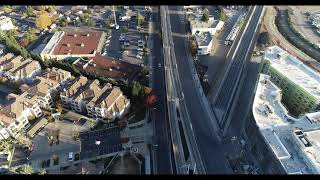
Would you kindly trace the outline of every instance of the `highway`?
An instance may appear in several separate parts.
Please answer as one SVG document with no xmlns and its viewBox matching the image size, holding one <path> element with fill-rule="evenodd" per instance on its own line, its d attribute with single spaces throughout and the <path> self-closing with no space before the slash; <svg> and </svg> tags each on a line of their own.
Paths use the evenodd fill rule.
<svg viewBox="0 0 320 180">
<path fill-rule="evenodd" d="M 255 43 L 253 40 L 255 36 L 256 38 L 259 23 L 263 8 L 263 6 L 255 6 L 253 10 L 252 16 L 250 17 L 249 21 L 246 25 L 244 32 L 237 45 L 235 51 L 231 55 L 232 57 L 230 65 L 220 86 L 213 105 L 218 111 L 218 113 L 216 109 L 216 114 L 218 114 L 218 118 L 221 129 L 227 126 L 225 119 L 226 119 L 225 115 L 228 116 L 230 112 L 230 108 L 233 102 L 235 94 L 238 89 L 240 79 L 246 62 L 251 56 Z"/>
<path fill-rule="evenodd" d="M 175 76 L 176 81 L 181 84 L 181 90 L 184 95 L 184 102 L 186 105 L 186 111 L 182 113 L 187 113 L 190 118 L 190 125 L 192 128 L 192 133 L 194 134 L 195 140 L 203 162 L 206 174 L 231 174 L 232 172 L 228 165 L 227 161 L 224 156 L 224 153 L 217 135 L 213 129 L 211 120 L 209 116 L 202 103 L 203 103 L 201 99 L 197 96 L 200 87 L 199 87 L 194 83 L 193 78 L 194 74 L 190 70 L 188 59 L 190 56 L 190 52 L 186 45 L 184 36 L 174 35 L 176 36 L 172 36 L 174 47 L 174 51 L 176 59 L 176 63 L 179 76 Z M 180 34 L 185 35 L 186 33 L 184 15 L 181 15 L 181 13 L 172 14 L 170 16 L 171 29 L 173 34 Z M 182 11 L 182 7 L 170 6 L 169 10 L 173 12 L 178 11 Z M 190 133 L 188 136 L 192 136 Z"/>
<path fill-rule="evenodd" d="M 159 100 L 156 106 L 156 109 L 151 109 L 149 118 L 151 118 L 154 125 L 154 132 L 153 145 L 151 145 L 152 157 L 154 162 L 153 165 L 153 174 L 173 174 L 171 156 L 171 143 L 170 138 L 168 133 L 169 127 L 168 123 L 167 110 L 165 79 L 164 74 L 164 67 L 158 68 L 158 63 L 163 64 L 162 47 L 160 38 L 159 33 L 154 33 L 155 32 L 159 32 L 159 24 L 160 20 L 159 13 L 159 9 L 154 8 L 152 15 L 152 21 L 156 23 L 154 23 L 154 30 L 152 34 L 149 35 L 152 40 L 150 51 L 152 57 L 151 62 L 152 60 L 152 88 L 156 91 L 156 95 L 158 96 Z"/>
</svg>

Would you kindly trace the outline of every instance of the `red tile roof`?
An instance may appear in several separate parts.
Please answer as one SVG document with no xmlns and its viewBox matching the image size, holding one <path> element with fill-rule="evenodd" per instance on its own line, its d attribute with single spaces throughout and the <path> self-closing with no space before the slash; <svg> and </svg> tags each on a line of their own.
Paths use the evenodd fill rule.
<svg viewBox="0 0 320 180">
<path fill-rule="evenodd" d="M 69 53 L 72 54 L 93 54 L 95 50 L 96 51 L 101 37 L 103 32 L 95 31 L 84 31 L 80 32 L 65 32 L 65 33 L 55 48 L 53 52 L 53 55 L 65 55 Z"/>
<path fill-rule="evenodd" d="M 89 72 L 93 72 L 100 76 L 102 76 L 115 79 L 129 79 L 133 77 L 140 71 L 141 67 L 137 65 L 132 64 L 122 61 L 114 59 L 109 57 L 105 57 L 100 55 L 97 55 L 92 58 L 92 62 L 84 69 Z"/>
</svg>

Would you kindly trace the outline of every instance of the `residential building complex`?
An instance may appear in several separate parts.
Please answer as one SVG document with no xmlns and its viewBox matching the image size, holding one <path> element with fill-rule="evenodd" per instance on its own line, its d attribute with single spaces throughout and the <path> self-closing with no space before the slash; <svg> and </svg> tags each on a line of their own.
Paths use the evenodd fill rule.
<svg viewBox="0 0 320 180">
<path fill-rule="evenodd" d="M 84 58 L 94 57 L 97 53 L 101 52 L 102 47 L 104 38 L 104 33 L 100 31 L 75 31 L 70 32 L 58 31 L 54 34 L 50 40 L 41 52 L 40 55 L 43 59 L 55 59 L 59 60 L 64 59 L 70 57 L 86 57 Z"/>
<path fill-rule="evenodd" d="M 305 65 L 300 61 L 282 49 L 276 46 L 273 46 L 268 49 L 265 54 L 264 58 L 266 61 L 263 68 L 263 73 L 270 75 L 272 82 L 276 84 L 282 91 L 283 95 L 282 101 L 288 109 L 290 113 L 296 116 L 301 114 L 315 111 L 320 110 L 320 74 Z"/>
<path fill-rule="evenodd" d="M 41 67 L 38 61 L 37 61 L 30 59 L 25 59 L 21 56 L 14 56 L 14 55 L 10 53 L 0 57 L 0 75 L 4 76 L 13 81 L 23 81 L 25 82 L 30 81 L 37 75 L 41 72 Z"/>
<path fill-rule="evenodd" d="M 62 90 L 64 86 L 63 84 L 71 78 L 70 72 L 55 68 L 51 69 L 48 69 L 39 76 L 35 78 L 33 82 L 29 85 L 23 84 L 20 88 L 23 93 L 19 95 L 15 94 L 9 94 L 8 99 L 9 103 L 1 107 L 0 114 L 1 129 L 0 130 L 2 139 L 5 139 L 9 137 L 9 135 L 13 137 L 17 137 L 19 131 L 28 128 L 30 125 L 28 121 L 29 119 L 38 118 L 43 115 L 42 109 L 49 109 L 52 107 L 54 99 L 58 96 L 59 87 Z"/>
<path fill-rule="evenodd" d="M 320 158 L 319 154 L 320 132 L 320 112 L 310 113 L 300 117 L 299 119 L 291 116 L 281 102 L 282 97 L 282 90 L 274 83 L 269 75 L 260 74 L 252 109 L 253 116 L 265 142 L 269 147 L 270 151 L 272 151 L 274 156 L 280 163 L 283 170 L 288 174 L 319 174 L 320 166 L 318 159 Z"/>
<path fill-rule="evenodd" d="M 64 106 L 73 110 L 79 113 L 85 113 L 89 116 L 94 118 L 98 120 L 112 120 L 118 117 L 122 117 L 128 110 L 130 105 L 130 101 L 126 98 L 118 87 L 113 87 L 109 84 L 101 86 L 98 80 L 89 80 L 85 77 L 81 76 L 76 80 L 74 80 L 73 84 L 66 89 L 62 92 L 60 94 L 61 99 Z"/>
</svg>

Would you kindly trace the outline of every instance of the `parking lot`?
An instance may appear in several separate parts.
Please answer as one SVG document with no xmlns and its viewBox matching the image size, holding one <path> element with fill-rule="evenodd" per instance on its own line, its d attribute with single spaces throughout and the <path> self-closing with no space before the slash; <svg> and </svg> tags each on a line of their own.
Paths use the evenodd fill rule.
<svg viewBox="0 0 320 180">
<path fill-rule="evenodd" d="M 34 139 L 34 147 L 29 158 L 34 168 L 38 169 L 45 168 L 54 167 L 52 166 L 68 163 L 68 156 L 69 152 L 73 152 L 74 154 L 79 153 L 80 149 L 80 141 L 73 139 L 74 135 L 78 133 L 80 129 L 80 125 L 67 121 L 58 121 L 48 124 Z M 50 136 L 54 136 L 53 144 L 49 142 Z M 55 138 L 57 134 L 58 138 Z"/>
<path fill-rule="evenodd" d="M 145 15 L 145 20 L 142 27 L 137 27 L 137 21 L 136 17 L 132 17 L 128 20 L 120 21 L 119 16 L 123 16 L 123 14 L 117 13 L 117 22 L 119 26 L 119 29 L 113 29 L 111 35 L 107 37 L 104 46 L 102 53 L 103 55 L 111 57 L 134 64 L 139 65 L 146 64 L 146 57 L 143 51 L 146 46 L 145 31 L 148 30 L 149 18 L 151 16 L 146 13 L 141 11 L 141 14 Z M 124 33 L 123 26 L 128 26 L 128 31 Z"/>
</svg>

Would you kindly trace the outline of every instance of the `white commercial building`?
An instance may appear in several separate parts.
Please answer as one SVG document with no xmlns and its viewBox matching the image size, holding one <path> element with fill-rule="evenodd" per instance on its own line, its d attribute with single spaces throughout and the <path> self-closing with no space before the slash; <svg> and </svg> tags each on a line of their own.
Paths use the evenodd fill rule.
<svg viewBox="0 0 320 180">
<path fill-rule="evenodd" d="M 307 114 L 299 119 L 293 117 L 288 114 L 288 112 L 281 102 L 282 95 L 282 91 L 270 80 L 270 76 L 264 74 L 260 74 L 252 109 L 253 116 L 265 141 L 265 143 L 269 145 L 275 156 L 288 174 L 320 174 L 320 117 L 320 112 Z"/>
<path fill-rule="evenodd" d="M 197 47 L 197 51 L 198 55 L 206 55 L 210 54 L 212 47 L 213 42 L 213 38 L 211 34 L 208 32 L 200 32 L 195 34 L 195 39 L 197 43 L 198 49 Z"/>
<path fill-rule="evenodd" d="M 195 15 L 189 15 L 190 17 L 189 19 L 190 23 L 190 27 L 192 35 L 196 34 L 197 33 L 206 32 L 210 32 L 211 35 L 214 35 L 222 29 L 224 25 L 224 22 L 219 20 L 214 20 L 214 18 L 213 17 L 209 17 L 209 20 L 206 22 L 202 21 L 201 19 L 202 15 L 198 17 Z"/>
<path fill-rule="evenodd" d="M 267 51 L 265 52 L 264 59 L 269 61 L 271 63 L 271 67 L 278 71 L 279 72 L 295 84 L 303 89 L 317 99 L 317 102 L 320 103 L 320 74 L 307 66 L 302 62 L 292 55 L 287 52 L 281 48 L 277 46 L 271 46 L 273 47 L 269 47 Z"/>
</svg>

